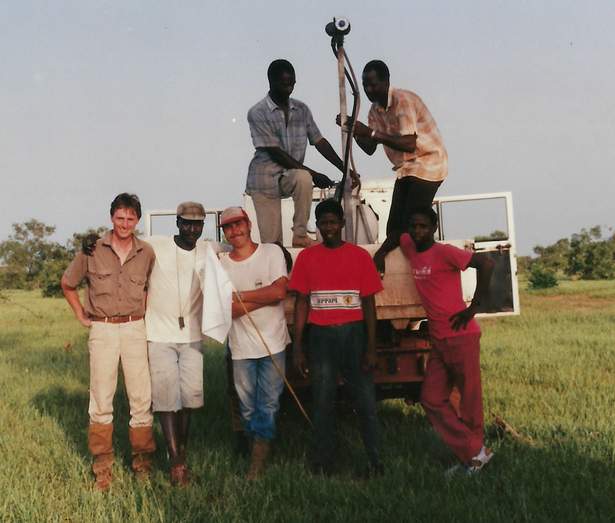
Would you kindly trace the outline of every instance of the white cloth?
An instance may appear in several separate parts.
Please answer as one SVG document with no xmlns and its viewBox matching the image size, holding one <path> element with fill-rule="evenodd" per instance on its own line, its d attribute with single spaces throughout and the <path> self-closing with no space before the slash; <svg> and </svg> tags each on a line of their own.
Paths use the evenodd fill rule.
<svg viewBox="0 0 615 523">
<path fill-rule="evenodd" d="M 156 254 L 156 261 L 150 278 L 145 319 L 148 341 L 158 342 L 191 343 L 205 339 L 202 333 L 201 325 L 203 312 L 203 284 L 207 259 L 207 251 L 211 249 L 218 251 L 227 250 L 227 246 L 213 242 L 197 242 L 195 249 L 187 251 L 177 246 L 172 236 L 153 236 L 147 240 L 152 246 Z M 180 328 L 179 317 L 183 317 L 184 328 Z"/>
<path fill-rule="evenodd" d="M 232 260 L 229 256 L 222 256 L 220 260 L 222 266 L 226 271 L 235 289 L 242 292 L 261 288 L 270 285 L 281 277 L 288 277 L 283 253 L 277 245 L 271 244 L 259 244 L 257 249 L 248 259 L 237 262 Z M 286 324 L 284 309 L 284 300 L 277 305 L 263 307 L 250 313 L 252 319 L 266 342 L 271 353 L 276 354 L 284 350 L 287 344 L 291 341 Z M 254 326 L 246 315 L 233 319 L 231 330 L 229 334 L 229 346 L 233 360 L 250 359 L 267 357 L 268 353 Z"/>
<path fill-rule="evenodd" d="M 202 330 L 203 334 L 218 341 L 218 342 L 223 343 L 229 331 L 232 321 L 232 298 L 233 286 L 227 274 L 221 265 L 213 249 L 207 249 L 207 261 L 203 284 L 203 289 L 204 301 L 206 305 L 203 309 L 202 322 Z"/>
</svg>

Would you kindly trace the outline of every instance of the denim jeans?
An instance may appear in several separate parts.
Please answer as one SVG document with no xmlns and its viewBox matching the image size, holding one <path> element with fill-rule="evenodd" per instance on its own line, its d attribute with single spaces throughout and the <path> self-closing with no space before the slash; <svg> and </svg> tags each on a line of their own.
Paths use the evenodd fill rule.
<svg viewBox="0 0 615 523">
<path fill-rule="evenodd" d="M 279 398 L 284 386 L 284 380 L 274 365 L 269 356 L 261 358 L 238 360 L 233 360 L 234 382 L 239 398 L 245 437 L 269 440 L 275 436 L 275 415 L 279 407 Z M 279 367 L 284 373 L 286 356 L 285 351 L 272 355 Z"/>
<path fill-rule="evenodd" d="M 366 345 L 365 326 L 361 320 L 334 327 L 311 326 L 309 338 L 309 355 L 314 427 L 312 446 L 312 458 L 315 465 L 330 471 L 334 465 L 335 404 L 340 373 L 344 384 L 353 399 L 359 418 L 359 428 L 370 466 L 375 467 L 379 465 L 380 451 L 380 439 L 374 387 L 373 372 L 364 373 L 362 368 Z"/>
</svg>

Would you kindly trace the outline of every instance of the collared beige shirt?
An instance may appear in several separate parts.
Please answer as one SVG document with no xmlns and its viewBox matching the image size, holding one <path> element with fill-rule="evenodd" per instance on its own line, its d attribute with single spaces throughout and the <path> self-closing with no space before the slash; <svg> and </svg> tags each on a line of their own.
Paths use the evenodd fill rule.
<svg viewBox="0 0 615 523">
<path fill-rule="evenodd" d="M 397 174 L 397 178 L 412 176 L 429 181 L 438 182 L 444 180 L 448 175 L 448 156 L 439 130 L 432 116 L 423 102 L 417 95 L 409 91 L 389 87 L 388 102 L 386 109 L 376 103 L 372 104 L 368 116 L 369 127 L 374 128 L 381 132 L 395 136 L 417 135 L 416 148 L 414 153 L 408 153 L 395 150 L 383 145 L 386 154 L 393 165 L 393 169 Z"/>
<path fill-rule="evenodd" d="M 155 261 L 155 255 L 153 249 L 148 243 L 144 242 L 133 236 L 132 241 L 132 247 L 123 265 L 111 245 L 111 232 L 97 241 L 94 256 L 87 256 L 80 252 L 65 271 L 66 282 L 70 287 L 75 288 L 86 278 L 86 285 L 84 295 L 84 309 L 90 317 L 140 316 L 145 315 L 145 303 L 144 296 Z"/>
</svg>

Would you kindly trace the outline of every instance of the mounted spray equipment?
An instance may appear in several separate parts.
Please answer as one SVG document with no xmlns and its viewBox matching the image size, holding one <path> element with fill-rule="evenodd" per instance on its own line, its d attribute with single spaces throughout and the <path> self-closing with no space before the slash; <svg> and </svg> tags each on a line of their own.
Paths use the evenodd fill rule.
<svg viewBox="0 0 615 523">
<path fill-rule="evenodd" d="M 342 135 L 343 165 L 343 172 L 342 179 L 335 189 L 335 199 L 343 204 L 346 213 L 346 238 L 354 238 L 355 233 L 354 215 L 347 211 L 352 208 L 351 199 L 353 184 L 349 176 L 350 168 L 353 163 L 351 151 L 354 128 L 354 124 L 360 105 L 360 99 L 355 76 L 352 67 L 344 50 L 344 38 L 351 30 L 350 22 L 345 18 L 334 18 L 332 22 L 327 23 L 325 31 L 331 38 L 331 47 L 338 61 L 338 72 L 340 107 L 340 123 Z M 347 114 L 346 91 L 346 79 L 353 95 L 353 107 L 350 119 L 352 125 L 350 129 L 346 126 L 349 120 Z M 360 183 L 357 178 L 354 185 L 360 189 Z M 345 64 L 349 65 L 347 70 Z M 356 171 L 352 165 L 354 173 Z"/>
</svg>

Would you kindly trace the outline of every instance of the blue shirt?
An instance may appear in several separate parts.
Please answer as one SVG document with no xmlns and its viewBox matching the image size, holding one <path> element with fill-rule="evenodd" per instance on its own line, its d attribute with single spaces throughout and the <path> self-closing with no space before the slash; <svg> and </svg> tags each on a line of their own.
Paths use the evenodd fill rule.
<svg viewBox="0 0 615 523">
<path fill-rule="evenodd" d="M 307 142 L 314 145 L 323 138 L 313 119 L 311 112 L 306 104 L 294 99 L 289 99 L 289 120 L 287 125 L 285 120 L 284 111 L 273 102 L 269 95 L 251 108 L 248 114 L 248 121 L 253 143 L 256 149 L 255 154 L 249 166 L 246 188 L 246 193 L 251 194 L 257 192 L 271 198 L 281 198 L 279 178 L 289 170 L 275 162 L 264 148 L 271 147 L 278 147 L 287 153 L 300 163 L 304 163 Z"/>
</svg>

